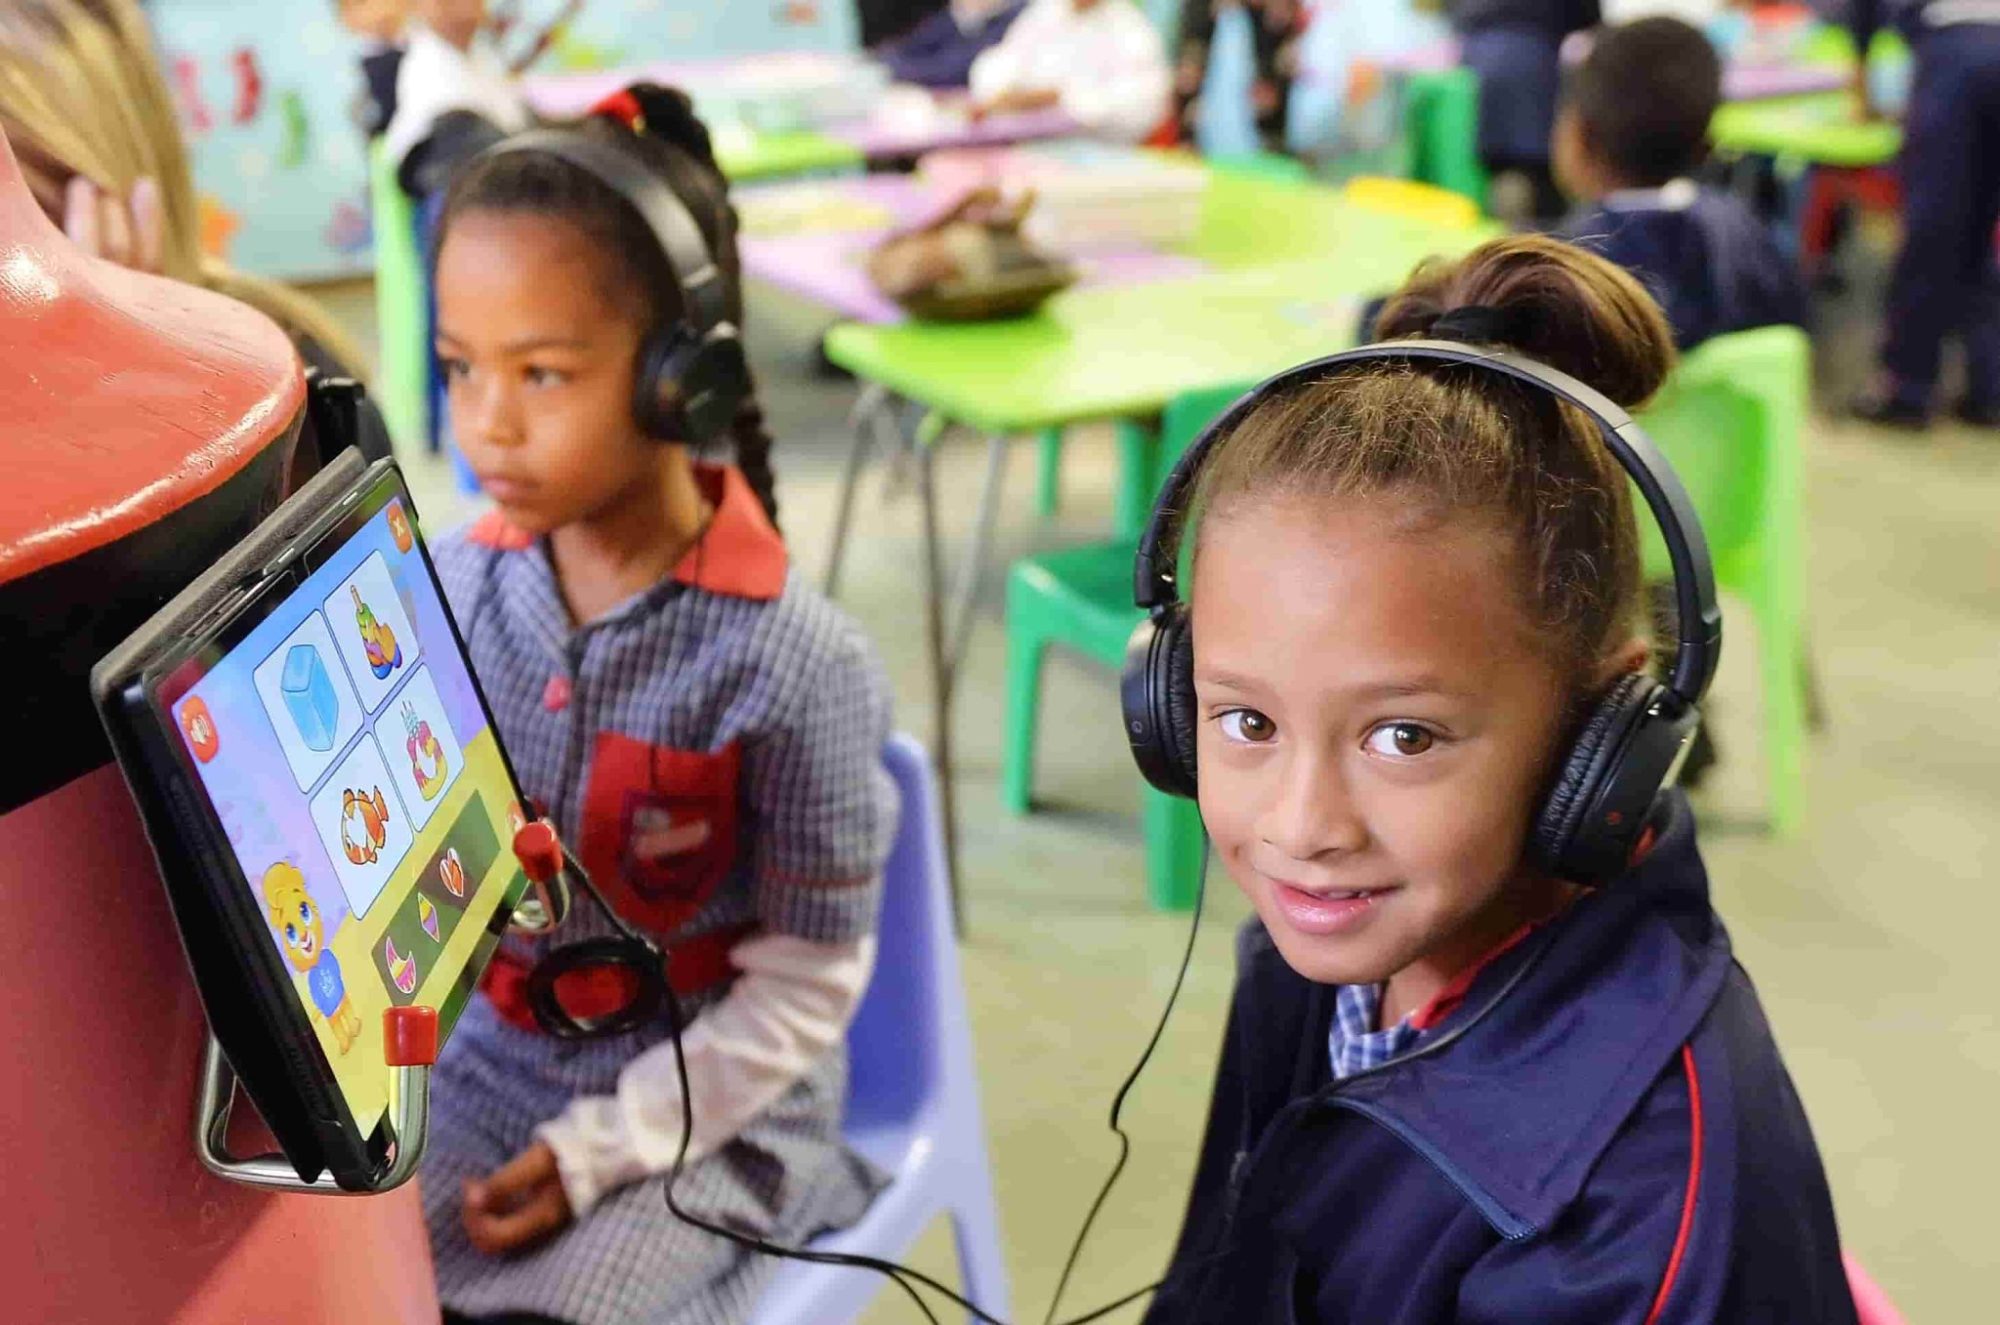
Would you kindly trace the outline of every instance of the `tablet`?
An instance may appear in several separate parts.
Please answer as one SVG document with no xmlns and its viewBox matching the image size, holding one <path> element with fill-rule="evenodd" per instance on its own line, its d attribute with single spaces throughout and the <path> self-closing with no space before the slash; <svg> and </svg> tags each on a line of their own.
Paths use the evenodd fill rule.
<svg viewBox="0 0 2000 1325">
<path fill-rule="evenodd" d="M 351 452 L 292 499 L 93 671 L 93 691 L 152 837 L 192 967 L 219 1041 L 303 1180 L 329 1170 L 341 1187 L 364 1188 L 386 1162 L 390 1069 L 384 1065 L 383 1012 L 416 1003 L 436 1008 L 447 1036 L 526 886 L 509 847 L 523 800 L 429 560 L 410 498 L 392 461 L 365 467 Z"/>
</svg>

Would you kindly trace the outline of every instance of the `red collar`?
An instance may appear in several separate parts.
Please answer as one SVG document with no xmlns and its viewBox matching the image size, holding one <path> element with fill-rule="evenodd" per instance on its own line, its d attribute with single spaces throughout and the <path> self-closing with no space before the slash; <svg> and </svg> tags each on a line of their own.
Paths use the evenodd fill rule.
<svg viewBox="0 0 2000 1325">
<path fill-rule="evenodd" d="M 1523 924 L 1474 962 L 1460 972 L 1426 1003 L 1409 1015 L 1408 1022 L 1417 1032 L 1427 1032 L 1435 1027 L 1459 1007 L 1479 974 L 1498 958 L 1518 945 L 1538 929 L 1564 912 L 1577 894 L 1572 893 L 1547 914 Z"/>
<path fill-rule="evenodd" d="M 735 466 L 695 464 L 695 479 L 715 510 L 707 530 L 672 571 L 674 580 L 712 593 L 755 600 L 775 599 L 783 592 L 788 566 L 787 549 L 745 476 Z"/>
<path fill-rule="evenodd" d="M 789 558 L 784 544 L 740 470 L 733 466 L 697 463 L 694 467 L 696 483 L 715 510 L 706 531 L 671 572 L 675 581 L 716 594 L 755 600 L 776 599 L 784 590 Z M 535 536 L 509 523 L 497 509 L 488 511 L 472 524 L 466 536 L 476 545 L 502 551 L 523 551 L 535 544 Z"/>
<path fill-rule="evenodd" d="M 1536 930 L 1563 913 L 1580 894 L 1573 892 L 1550 913 L 1523 925 L 1455 977 L 1428 1002 L 1410 1015 L 1409 1022 L 1419 1033 L 1432 1029 L 1460 1005 L 1474 980 L 1493 961 L 1516 946 Z M 1648 824 L 1634 848 L 1630 865 L 1636 867 L 1653 849 L 1657 836 L 1655 826 Z"/>
</svg>

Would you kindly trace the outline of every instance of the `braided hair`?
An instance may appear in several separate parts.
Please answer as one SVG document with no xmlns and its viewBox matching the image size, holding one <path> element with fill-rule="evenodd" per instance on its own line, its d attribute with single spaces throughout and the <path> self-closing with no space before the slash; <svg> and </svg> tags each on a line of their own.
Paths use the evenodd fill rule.
<svg viewBox="0 0 2000 1325">
<path fill-rule="evenodd" d="M 681 318 L 684 312 L 672 267 L 644 218 L 615 189 L 568 161 L 540 152 L 512 152 L 473 160 L 453 179 L 437 224 L 430 257 L 433 267 L 453 220 L 471 211 L 512 212 L 562 218 L 590 236 L 617 272 L 611 288 L 621 298 L 637 298 L 644 326 L 659 326 Z M 708 133 L 683 91 L 641 83 L 626 90 L 625 96 L 639 111 L 632 125 L 606 115 L 591 116 L 573 126 L 574 133 L 626 152 L 668 185 L 691 213 L 726 284 L 725 315 L 742 327 L 741 262 L 736 240 L 738 221 Z M 775 526 L 778 509 L 771 458 L 772 441 L 753 387 L 743 398 L 730 429 L 735 462 Z"/>
</svg>

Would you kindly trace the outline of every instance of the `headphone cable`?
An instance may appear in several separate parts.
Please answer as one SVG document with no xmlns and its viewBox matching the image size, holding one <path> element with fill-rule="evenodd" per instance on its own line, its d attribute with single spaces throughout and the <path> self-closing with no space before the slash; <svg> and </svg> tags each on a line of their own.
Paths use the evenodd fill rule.
<svg viewBox="0 0 2000 1325">
<path fill-rule="evenodd" d="M 937 1317 L 909 1280 L 935 1291 L 986 1325 L 1009 1324 L 925 1273 L 893 1261 L 855 1253 L 819 1251 L 776 1244 L 688 1212 L 677 1200 L 675 1189 L 684 1167 L 692 1136 L 692 1094 L 683 1045 L 683 1018 L 679 1000 L 668 980 L 666 998 L 682 1115 L 681 1137 L 663 1188 L 668 1211 L 681 1221 L 752 1252 L 809 1263 L 868 1269 L 889 1278 L 910 1297 L 927 1320 L 937 1325 Z M 1122 1107 L 1159 1044 L 1185 982 L 1199 934 L 1210 852 L 1208 839 L 1204 833 L 1202 864 L 1188 937 L 1168 999 L 1144 1049 L 1114 1097 L 1108 1124 L 1119 1140 L 1119 1152 L 1111 1170 L 1092 1203 L 1070 1251 L 1044 1325 L 1053 1325 L 1062 1295 L 1098 1215 L 1123 1172 L 1130 1155 L 1131 1141 L 1121 1124 Z M 1060 1325 L 1086 1325 L 1156 1290 L 1163 1279 Z M 585 876 L 587 888 L 596 896 L 596 888 Z"/>
<path fill-rule="evenodd" d="M 1210 854 L 1210 840 L 1204 828 L 1202 839 L 1202 855 L 1193 915 L 1180 963 L 1166 1003 L 1147 1043 L 1115 1095 L 1109 1112 L 1108 1127 L 1118 1140 L 1118 1154 L 1104 1182 L 1085 1215 L 1055 1287 L 1043 1325 L 1054 1325 L 1061 1301 L 1096 1220 L 1127 1164 L 1132 1142 L 1120 1123 L 1123 1106 L 1158 1046 L 1183 987 L 1199 934 Z M 1121 1305 L 1130 1297 L 1067 1325 L 1079 1325 Z M 1141 1291 L 1150 1292 L 1155 1285 Z"/>
</svg>

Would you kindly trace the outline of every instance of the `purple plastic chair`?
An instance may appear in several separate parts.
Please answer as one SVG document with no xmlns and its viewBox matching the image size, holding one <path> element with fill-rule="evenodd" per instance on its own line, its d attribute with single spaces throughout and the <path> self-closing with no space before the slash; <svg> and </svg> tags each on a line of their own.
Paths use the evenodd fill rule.
<svg viewBox="0 0 2000 1325">
<path fill-rule="evenodd" d="M 899 1259 L 940 1212 L 951 1216 L 961 1272 L 960 1291 L 992 1316 L 1007 1319 L 1009 1308 L 999 1229 L 953 925 L 932 771 L 922 746 L 900 734 L 886 745 L 883 761 L 901 793 L 901 822 L 885 868 L 877 971 L 848 1034 L 851 1071 L 845 1133 L 852 1147 L 895 1176 L 856 1226 L 815 1240 L 813 1248 Z M 872 1270 L 783 1262 L 754 1317 L 755 1325 L 832 1325 L 853 1320 L 889 1284 Z"/>
</svg>

